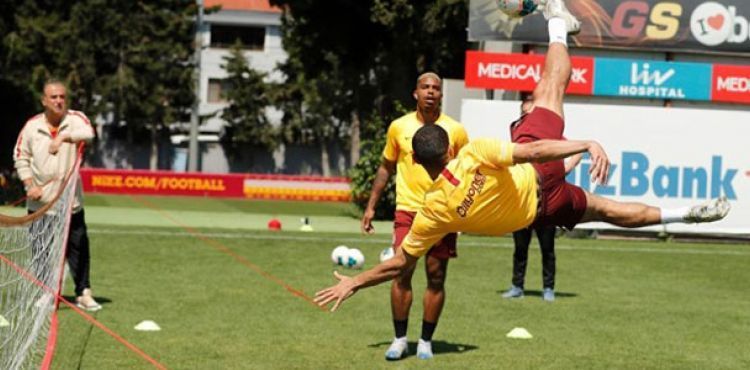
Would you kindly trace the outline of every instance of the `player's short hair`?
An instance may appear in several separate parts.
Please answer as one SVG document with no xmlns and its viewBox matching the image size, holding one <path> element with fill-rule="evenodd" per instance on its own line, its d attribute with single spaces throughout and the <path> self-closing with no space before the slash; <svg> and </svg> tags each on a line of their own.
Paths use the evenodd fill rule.
<svg viewBox="0 0 750 370">
<path fill-rule="evenodd" d="M 414 159 L 425 167 L 436 167 L 444 164 L 443 159 L 448 150 L 449 144 L 449 140 L 447 132 L 441 127 L 435 124 L 427 124 L 419 128 L 412 139 L 412 147 L 414 151 Z"/>
<path fill-rule="evenodd" d="M 42 93 L 44 93 L 44 92 L 48 86 L 53 85 L 60 85 L 66 88 L 67 91 L 67 86 L 65 82 L 64 82 L 60 79 L 56 78 L 52 77 L 54 78 L 49 78 L 45 80 L 42 86 Z"/>
<path fill-rule="evenodd" d="M 46 89 L 48 85 L 61 85 L 66 88 L 68 87 L 63 80 L 60 79 L 56 77 L 51 77 L 45 80 L 44 79 L 44 84 L 42 86 L 42 90 Z"/>
<path fill-rule="evenodd" d="M 418 86 L 421 81 L 426 78 L 432 78 L 436 80 L 440 83 L 442 84 L 442 80 L 436 73 L 432 72 L 426 72 L 419 75 L 416 81 L 416 86 Z"/>
</svg>

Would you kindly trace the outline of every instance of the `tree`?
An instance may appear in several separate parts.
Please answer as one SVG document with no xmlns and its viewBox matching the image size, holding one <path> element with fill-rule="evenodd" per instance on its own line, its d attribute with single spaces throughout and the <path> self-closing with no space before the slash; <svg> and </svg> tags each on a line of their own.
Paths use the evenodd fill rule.
<svg viewBox="0 0 750 370">
<path fill-rule="evenodd" d="M 96 77 L 90 87 L 101 99 L 90 102 L 97 106 L 95 110 L 112 115 L 114 123 L 124 122 L 127 142 L 132 144 L 148 135 L 151 143 L 151 170 L 157 167 L 158 143 L 161 135 L 166 135 L 169 124 L 186 121 L 194 98 L 193 81 L 194 66 L 191 59 L 194 45 L 194 18 L 197 8 L 192 0 L 160 0 L 144 2 L 136 2 L 109 0 L 88 0 L 89 4 L 78 6 L 71 19 L 78 25 L 75 37 L 86 39 L 86 33 L 96 30 L 102 34 L 87 45 L 97 47 L 88 54 L 96 55 Z"/>
<path fill-rule="evenodd" d="M 347 108 L 345 92 L 338 77 L 341 73 L 338 64 L 333 64 L 332 69 L 312 78 L 300 72 L 300 67 L 293 64 L 287 64 L 281 67 L 287 79 L 283 82 L 272 86 L 274 104 L 284 113 L 281 124 L 281 140 L 286 143 L 317 146 L 321 154 L 320 158 L 323 176 L 331 176 L 328 149 L 330 145 L 340 142 L 346 134 L 344 122 L 340 117 L 344 116 Z"/>
<path fill-rule="evenodd" d="M 221 117 L 226 123 L 221 138 L 221 142 L 225 150 L 230 156 L 235 157 L 248 146 L 257 146 L 271 150 L 275 149 L 278 144 L 278 135 L 267 119 L 266 110 L 271 105 L 267 86 L 264 79 L 267 75 L 251 69 L 239 43 L 230 49 L 230 55 L 223 57 L 226 63 L 222 66 L 226 71 L 228 76 L 223 85 L 226 89 L 224 96 L 230 104 L 222 112 Z"/>
<path fill-rule="evenodd" d="M 382 162 L 382 155 L 385 144 L 385 140 L 381 139 L 386 136 L 386 123 L 379 117 L 375 115 L 368 120 L 371 124 L 365 127 L 365 135 L 371 138 L 362 141 L 361 156 L 357 163 L 351 168 L 349 175 L 351 180 L 352 198 L 353 203 L 363 212 L 366 208 L 368 203 L 373 182 L 377 174 L 377 170 Z M 375 209 L 375 219 L 387 219 L 393 216 L 396 204 L 396 197 L 394 176 L 388 182 Z"/>
<path fill-rule="evenodd" d="M 18 27 L 15 14 L 22 0 L 5 0 L 0 3 L 0 100 L 6 103 L 0 111 L 0 145 L 3 149 L 0 153 L 0 174 L 5 170 L 6 181 L 12 172 L 13 164 L 11 150 L 15 145 L 18 134 L 25 121 L 31 116 L 36 109 L 33 92 L 27 89 L 26 81 L 21 83 L 13 78 L 14 67 L 9 62 L 10 54 L 9 50 L 5 45 L 8 35 L 16 34 Z M 5 199 L 14 200 L 19 199 L 10 197 Z"/>
<path fill-rule="evenodd" d="M 445 77 L 454 78 L 463 76 L 464 53 L 467 48 L 466 31 L 468 16 L 468 2 L 457 0 L 432 1 L 428 0 L 373 0 L 361 1 L 331 0 L 324 2 L 308 0 L 271 0 L 285 10 L 282 20 L 283 44 L 290 57 L 282 71 L 301 73 L 308 78 L 316 78 L 329 71 L 338 69 L 338 75 L 327 77 L 339 79 L 349 106 L 362 112 L 372 111 L 372 103 L 377 97 L 396 100 L 407 106 L 413 106 L 411 95 L 417 75 L 428 70 L 434 71 Z"/>
<path fill-rule="evenodd" d="M 17 27 L 3 37 L 3 45 L 7 58 L 7 80 L 18 86 L 21 93 L 39 92 L 42 82 L 49 77 L 59 77 L 68 83 L 71 107 L 82 110 L 92 117 L 100 116 L 110 119 L 116 128 L 123 127 L 128 143 L 137 143 L 150 136 L 153 149 L 160 132 L 164 131 L 168 124 L 185 120 L 193 100 L 191 58 L 193 47 L 193 25 L 197 8 L 192 0 L 156 0 L 145 2 L 106 0 L 82 0 L 74 2 L 35 0 L 19 1 L 13 12 Z M 152 158 L 151 168 L 158 162 Z M 158 150 L 152 150 L 152 157 L 157 154 Z"/>
<path fill-rule="evenodd" d="M 283 93 L 286 99 L 297 99 L 286 106 L 297 106 L 296 111 L 315 111 L 314 117 L 301 121 L 301 115 L 284 107 L 286 132 L 304 131 L 308 137 L 306 141 L 296 143 L 309 143 L 321 146 L 321 162 L 327 166 L 326 147 L 330 144 L 346 145 L 345 138 L 350 137 L 350 161 L 354 162 L 358 159 L 359 123 L 363 112 L 369 113 L 373 107 L 369 106 L 376 97 L 374 86 L 370 81 L 371 73 L 365 66 L 372 63 L 375 56 L 372 46 L 376 40 L 377 26 L 368 21 L 367 2 L 351 2 L 336 0 L 323 2 L 303 1 L 278 1 L 284 10 L 282 21 L 283 43 L 289 59 L 279 68 L 287 78 L 283 89 L 299 92 L 295 94 Z M 319 115 L 328 113 L 328 118 Z M 342 18 L 336 14 L 346 14 Z M 323 174 L 328 174 L 325 166 Z M 287 138 L 296 136 L 287 134 Z"/>
<path fill-rule="evenodd" d="M 296 91 L 305 83 L 312 87 L 332 86 L 313 109 L 320 112 L 331 112 L 332 118 L 310 123 L 328 125 L 334 121 L 340 138 L 350 134 L 351 160 L 356 163 L 360 129 L 363 142 L 383 139 L 372 135 L 381 131 L 370 129 L 370 125 L 385 125 L 397 112 L 393 107 L 399 104 L 408 107 L 413 107 L 414 103 L 412 96 L 417 76 L 424 71 L 434 71 L 446 78 L 462 78 L 465 51 L 468 47 L 466 32 L 468 17 L 468 0 L 365 0 L 357 1 L 335 0 L 322 1 L 304 0 L 270 0 L 284 10 L 282 21 L 283 45 L 289 56 L 287 62 L 279 68 L 287 77 L 288 90 Z M 303 94 L 287 94 L 286 99 L 297 99 L 286 106 L 305 106 L 311 103 Z M 298 115 L 290 109 L 282 108 L 285 114 Z M 328 132 L 325 128 L 310 132 Z M 365 158 L 366 163 L 380 162 Z"/>
</svg>

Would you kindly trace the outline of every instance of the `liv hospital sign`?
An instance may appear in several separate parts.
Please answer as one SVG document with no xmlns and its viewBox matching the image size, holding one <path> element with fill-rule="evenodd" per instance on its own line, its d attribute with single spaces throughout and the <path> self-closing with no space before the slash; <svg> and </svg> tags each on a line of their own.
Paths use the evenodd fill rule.
<svg viewBox="0 0 750 370">
<path fill-rule="evenodd" d="M 640 61 L 617 59 L 602 59 L 596 59 L 595 65 L 596 75 L 594 82 L 593 95 L 666 99 L 699 100 L 711 100 L 711 91 L 712 65 L 695 63 L 676 63 L 652 61 Z"/>
<path fill-rule="evenodd" d="M 750 66 L 719 65 L 703 63 L 694 63 L 583 57 L 573 57 L 571 81 L 568 90 L 569 94 L 657 99 L 711 101 L 750 104 Z M 470 88 L 497 89 L 519 91 L 532 91 L 540 78 L 545 56 L 538 55 L 494 53 L 467 51 L 466 58 L 465 83 Z"/>
</svg>

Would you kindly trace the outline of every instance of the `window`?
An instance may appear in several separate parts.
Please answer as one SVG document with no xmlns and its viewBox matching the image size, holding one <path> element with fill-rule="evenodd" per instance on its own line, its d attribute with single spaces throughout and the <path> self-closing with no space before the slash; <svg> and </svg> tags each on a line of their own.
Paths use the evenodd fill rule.
<svg viewBox="0 0 750 370">
<path fill-rule="evenodd" d="M 229 91 L 230 87 L 227 81 L 220 79 L 209 79 L 208 84 L 208 95 L 207 99 L 208 103 L 223 103 L 227 101 L 225 94 Z"/>
<path fill-rule="evenodd" d="M 244 49 L 253 50 L 264 50 L 265 27 L 228 25 L 217 25 L 215 24 L 211 26 L 211 46 L 218 48 L 231 48 L 238 40 Z"/>
</svg>

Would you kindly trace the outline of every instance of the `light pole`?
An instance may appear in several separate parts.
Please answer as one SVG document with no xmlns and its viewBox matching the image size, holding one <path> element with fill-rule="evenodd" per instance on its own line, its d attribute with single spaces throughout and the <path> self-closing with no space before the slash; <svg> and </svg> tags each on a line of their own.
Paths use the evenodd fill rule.
<svg viewBox="0 0 750 370">
<path fill-rule="evenodd" d="M 195 96 L 191 116 L 188 156 L 189 161 L 188 166 L 188 171 L 193 172 L 198 171 L 199 145 L 198 138 L 200 119 L 199 110 L 200 106 L 201 60 L 201 56 L 203 45 L 202 32 L 204 7 L 203 0 L 196 0 L 198 12 L 196 23 L 194 60 L 195 64 L 195 69 L 194 74 L 195 78 L 194 85 L 194 92 Z"/>
</svg>

